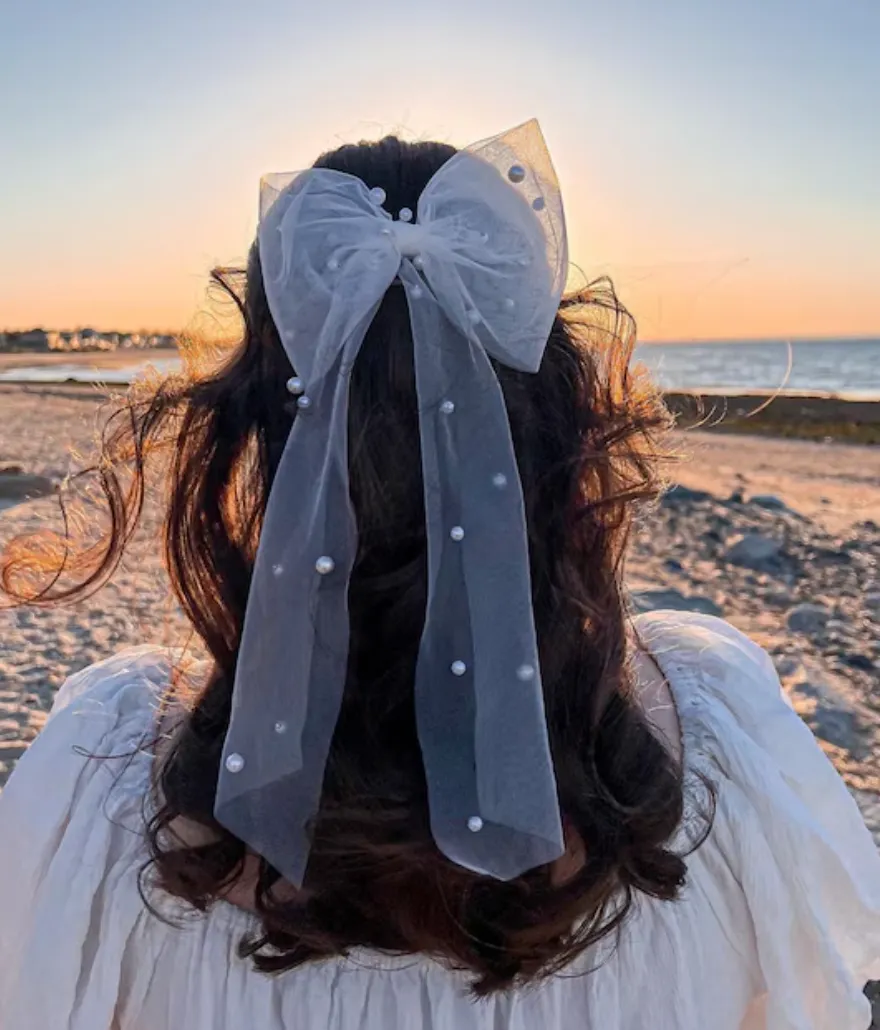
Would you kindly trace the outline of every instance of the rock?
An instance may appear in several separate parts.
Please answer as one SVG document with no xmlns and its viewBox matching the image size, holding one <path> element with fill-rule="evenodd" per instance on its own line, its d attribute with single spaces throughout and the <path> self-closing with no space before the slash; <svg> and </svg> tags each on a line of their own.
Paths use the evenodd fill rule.
<svg viewBox="0 0 880 1030">
<path fill-rule="evenodd" d="M 681 503 L 692 503 L 710 501 L 715 499 L 711 493 L 706 491 L 692 489 L 678 484 L 671 488 L 662 498 L 662 503 L 667 506 L 674 506 Z"/>
<path fill-rule="evenodd" d="M 823 605 L 804 603 L 791 608 L 786 617 L 786 625 L 793 632 L 802 633 L 809 636 L 814 636 L 823 632 L 828 626 L 830 618 L 830 612 Z"/>
<path fill-rule="evenodd" d="M 793 675 L 799 670 L 801 663 L 796 659 L 790 656 L 782 656 L 774 659 L 775 668 L 780 678 L 784 679 Z"/>
<path fill-rule="evenodd" d="M 871 723 L 870 715 L 859 701 L 851 696 L 850 685 L 847 678 L 805 662 L 802 678 L 789 687 L 789 693 L 795 708 L 802 716 L 816 735 L 836 747 L 844 749 L 860 761 L 871 754 L 871 740 L 866 740 L 865 727 Z"/>
<path fill-rule="evenodd" d="M 873 672 L 875 668 L 874 660 L 867 655 L 856 653 L 852 654 L 843 654 L 842 661 L 849 667 L 860 671 Z"/>
<path fill-rule="evenodd" d="M 734 565 L 757 571 L 766 571 L 775 567 L 779 564 L 784 555 L 783 545 L 775 540 L 757 533 L 747 533 L 735 539 L 722 556 L 722 560 Z"/>
<path fill-rule="evenodd" d="M 810 555 L 810 560 L 818 563 L 822 563 L 826 565 L 842 565 L 851 564 L 853 560 L 852 556 L 842 542 L 833 548 L 829 548 L 818 546 L 811 548 Z"/>
<path fill-rule="evenodd" d="M 15 761 L 21 757 L 27 749 L 27 744 L 19 740 L 14 741 L 0 741 L 0 763 L 5 763 Z"/>
<path fill-rule="evenodd" d="M 674 589 L 666 590 L 642 591 L 633 595 L 634 604 L 638 610 L 644 612 L 662 610 L 671 610 L 695 612 L 708 615 L 718 616 L 722 615 L 722 610 L 714 601 L 704 596 L 695 595 L 687 596 Z"/>
<path fill-rule="evenodd" d="M 19 501 L 32 499 L 52 493 L 55 488 L 52 480 L 42 476 L 24 474 L 16 472 L 0 472 L 0 500 L 10 500 Z"/>
<path fill-rule="evenodd" d="M 868 1030 L 877 1030 L 880 1026 L 880 981 L 869 981 L 864 990 L 864 992 L 870 1001 L 872 1006 L 872 1023 Z"/>
<path fill-rule="evenodd" d="M 760 494 L 749 497 L 749 503 L 758 506 L 767 510 L 793 513 L 793 511 L 782 499 L 775 495 L 769 494 Z"/>
<path fill-rule="evenodd" d="M 735 489 L 728 498 L 728 504 L 744 504 L 744 492 L 740 489 Z"/>
<path fill-rule="evenodd" d="M 867 610 L 873 612 L 880 613 L 880 592 L 872 592 L 866 594 L 864 597 L 864 605 Z"/>
</svg>

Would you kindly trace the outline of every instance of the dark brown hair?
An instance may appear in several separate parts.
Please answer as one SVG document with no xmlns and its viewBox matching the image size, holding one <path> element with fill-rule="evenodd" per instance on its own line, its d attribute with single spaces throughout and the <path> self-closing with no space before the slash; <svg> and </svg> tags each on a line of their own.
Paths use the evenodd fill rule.
<svg viewBox="0 0 880 1030">
<path fill-rule="evenodd" d="M 344 704 L 332 747 L 304 890 L 278 892 L 276 871 L 259 859 L 256 901 L 263 931 L 240 946 L 262 970 L 279 971 L 361 947 L 406 954 L 423 953 L 472 974 L 475 992 L 485 994 L 548 976 L 621 925 L 637 892 L 673 900 L 685 879 L 685 864 L 669 843 L 682 817 L 682 781 L 676 763 L 651 730 L 632 692 L 622 565 L 635 504 L 655 498 L 667 414 L 651 385 L 631 368 L 634 324 L 604 280 L 563 299 L 538 375 L 497 368 L 507 403 L 527 509 L 534 604 L 550 735 L 567 838 L 580 853 L 567 878 L 543 867 L 506 884 L 455 867 L 437 849 L 429 833 L 424 776 L 414 721 L 413 679 L 426 595 L 425 534 L 411 333 L 401 288 L 390 288 L 368 333 L 352 376 L 350 423 L 351 490 L 359 528 L 359 551 L 350 586 L 351 648 Z M 146 891 L 156 885 L 202 909 L 210 907 L 241 875 L 247 849 L 213 820 L 213 802 L 252 567 L 267 495 L 296 411 L 284 386 L 292 371 L 268 310 L 256 247 L 245 272 L 216 270 L 213 279 L 240 308 L 244 337 L 218 370 L 172 377 L 130 397 L 107 425 L 97 472 L 110 513 L 110 528 L 100 542 L 78 553 L 65 538 L 54 549 L 44 540 L 9 547 L 1 570 L 6 593 L 46 602 L 89 593 L 111 576 L 130 540 L 143 506 L 148 460 L 157 456 L 169 479 L 164 551 L 175 594 L 211 657 L 213 672 L 194 698 L 156 775 L 157 812 L 149 827 L 150 871 Z M 446 145 L 386 140 L 343 147 L 317 161 L 386 190 L 388 211 L 413 208 L 430 177 L 455 151 Z M 174 831 L 182 819 L 209 829 L 208 843 L 182 846 Z M 28 593 L 22 584 L 48 572 L 52 582 Z"/>
</svg>

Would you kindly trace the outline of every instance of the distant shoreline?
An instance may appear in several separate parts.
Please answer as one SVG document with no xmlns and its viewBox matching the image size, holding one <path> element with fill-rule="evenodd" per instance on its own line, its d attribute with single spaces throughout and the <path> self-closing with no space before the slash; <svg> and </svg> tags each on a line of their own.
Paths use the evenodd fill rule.
<svg viewBox="0 0 880 1030">
<path fill-rule="evenodd" d="M 166 360 L 179 358 L 179 350 L 171 348 L 134 349 L 119 349 L 111 351 L 79 351 L 29 352 L 25 351 L 11 352 L 0 352 L 0 373 L 7 373 L 18 369 L 45 368 L 64 366 L 73 366 L 112 370 L 122 370 L 128 367 L 137 366 L 156 360 Z M 63 377 L 57 381 L 66 381 Z"/>
<path fill-rule="evenodd" d="M 678 391 L 665 391 L 664 396 L 680 427 L 811 440 L 834 440 L 857 444 L 880 445 L 880 397 L 850 398 L 837 395 L 801 392 L 788 394 L 769 391 Z"/>
</svg>

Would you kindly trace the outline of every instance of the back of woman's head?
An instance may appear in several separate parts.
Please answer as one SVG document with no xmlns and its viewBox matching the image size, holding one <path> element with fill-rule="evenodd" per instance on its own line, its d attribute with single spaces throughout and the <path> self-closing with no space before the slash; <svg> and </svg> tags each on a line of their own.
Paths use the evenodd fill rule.
<svg viewBox="0 0 880 1030">
<path fill-rule="evenodd" d="M 680 775 L 668 753 L 652 734 L 631 690 L 621 559 L 635 504 L 656 495 L 658 447 L 667 424 L 662 406 L 646 382 L 629 369 L 634 327 L 604 282 L 564 298 L 537 375 L 496 367 L 508 410 L 526 508 L 534 608 L 550 741 L 570 856 L 506 883 L 457 867 L 440 853 L 430 834 L 423 764 L 416 731 L 413 684 L 428 587 L 418 419 L 409 315 L 401 286 L 391 285 L 370 327 L 352 374 L 349 423 L 350 483 L 360 542 L 349 590 L 351 640 L 343 707 L 334 736 L 303 890 L 279 889 L 277 872 L 260 859 L 255 895 L 264 930 L 241 946 L 265 970 L 282 970 L 358 947 L 427 954 L 472 973 L 476 991 L 484 993 L 549 975 L 620 924 L 636 891 L 673 899 L 684 877 L 684 864 L 668 845 L 682 812 Z M 284 386 L 292 371 L 268 309 L 255 245 L 245 274 L 218 270 L 214 279 L 240 305 L 244 337 L 217 371 L 168 379 L 143 396 L 133 395 L 108 428 L 100 474 L 113 519 L 103 549 L 89 551 L 72 569 L 75 582 L 46 593 L 68 596 L 94 588 L 111 573 L 126 547 L 140 510 L 148 456 L 166 455 L 169 491 L 165 528 L 166 560 L 175 593 L 212 659 L 212 673 L 191 701 L 157 774 L 157 813 L 151 824 L 147 897 L 154 884 L 205 909 L 241 875 L 247 848 L 215 822 L 213 808 L 251 573 L 268 493 L 297 409 Z M 414 209 L 429 179 L 455 152 L 450 146 L 386 140 L 343 147 L 316 162 L 385 189 L 387 210 Z M 207 841 L 192 847 L 175 838 L 183 820 L 209 829 Z M 7 557 L 3 583 L 10 593 L 28 560 L 20 550 Z M 50 561 L 44 540 L 39 560 Z"/>
</svg>

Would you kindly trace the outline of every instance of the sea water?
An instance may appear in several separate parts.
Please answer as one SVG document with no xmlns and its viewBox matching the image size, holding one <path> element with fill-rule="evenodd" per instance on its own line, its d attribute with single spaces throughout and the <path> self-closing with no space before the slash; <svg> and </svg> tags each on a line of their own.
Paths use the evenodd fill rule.
<svg viewBox="0 0 880 1030">
<path fill-rule="evenodd" d="M 726 390 L 733 392 L 766 391 L 828 393 L 850 398 L 880 399 L 880 337 L 875 339 L 727 341 L 643 344 L 638 347 L 636 357 L 647 366 L 663 389 Z M 0 374 L 0 381 L 45 383 L 71 381 L 115 384 L 126 383 L 151 368 L 163 373 L 176 370 L 180 363 L 174 358 L 153 359 L 132 352 L 132 363 L 121 368 L 99 369 L 91 367 L 85 354 L 75 363 L 15 368 Z"/>
</svg>

